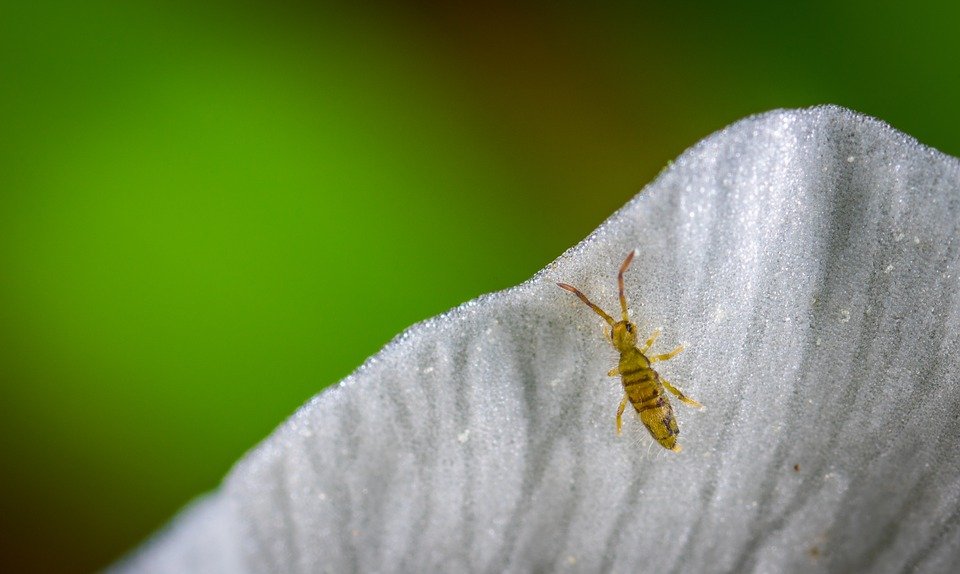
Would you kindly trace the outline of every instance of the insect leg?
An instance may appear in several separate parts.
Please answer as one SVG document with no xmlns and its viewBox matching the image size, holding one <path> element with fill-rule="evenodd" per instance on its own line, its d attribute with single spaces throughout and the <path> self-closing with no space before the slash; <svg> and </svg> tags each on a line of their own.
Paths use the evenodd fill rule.
<svg viewBox="0 0 960 574">
<path fill-rule="evenodd" d="M 654 362 L 668 360 L 680 353 L 685 348 L 681 345 L 680 345 L 668 353 L 663 354 L 649 357 L 649 361 L 652 363 Z"/>
<path fill-rule="evenodd" d="M 656 329 L 646 341 L 643 346 L 640 350 L 641 353 L 646 353 L 652 346 L 657 338 L 660 334 L 660 329 Z"/>
<path fill-rule="evenodd" d="M 614 368 L 609 371 L 608 371 L 607 375 L 611 377 L 614 377 L 619 375 L 620 374 L 619 369 L 619 367 L 614 367 Z"/>
<path fill-rule="evenodd" d="M 677 396 L 680 401 L 689 406 L 696 408 L 703 408 L 703 405 L 685 395 L 668 381 L 666 379 L 660 378 L 661 381 L 666 389 L 676 396 Z"/>
<path fill-rule="evenodd" d="M 622 416 L 628 402 L 628 398 L 625 394 L 619 405 L 616 417 L 616 428 L 618 437 L 621 433 L 622 423 Z"/>
</svg>

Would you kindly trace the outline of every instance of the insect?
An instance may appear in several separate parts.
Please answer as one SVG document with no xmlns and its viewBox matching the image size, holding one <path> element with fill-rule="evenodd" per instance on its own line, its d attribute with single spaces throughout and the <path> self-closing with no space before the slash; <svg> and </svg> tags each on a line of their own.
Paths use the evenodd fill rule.
<svg viewBox="0 0 960 574">
<path fill-rule="evenodd" d="M 575 287 L 564 283 L 557 283 L 559 287 L 571 292 L 605 320 L 611 328 L 608 334 L 614 347 L 620 354 L 619 365 L 608 372 L 608 376 L 620 376 L 625 395 L 619 405 L 616 417 L 617 435 L 621 434 L 623 413 L 629 400 L 650 433 L 662 447 L 680 453 L 682 446 L 676 443 L 679 430 L 671 405 L 664 391 L 668 390 L 682 402 L 692 407 L 702 408 L 701 404 L 685 395 L 651 367 L 652 363 L 670 359 L 682 351 L 683 347 L 679 346 L 667 353 L 648 357 L 645 353 L 651 348 L 660 333 L 656 330 L 638 349 L 636 326 L 629 318 L 624 290 L 624 275 L 637 251 L 631 251 L 621 265 L 618 275 L 619 297 L 622 313 L 622 321 L 616 321 Z"/>
</svg>

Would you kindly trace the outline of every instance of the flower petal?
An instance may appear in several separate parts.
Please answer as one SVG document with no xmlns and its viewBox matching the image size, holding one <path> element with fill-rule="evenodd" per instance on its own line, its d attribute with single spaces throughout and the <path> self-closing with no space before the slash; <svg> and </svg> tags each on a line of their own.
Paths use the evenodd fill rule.
<svg viewBox="0 0 960 574">
<path fill-rule="evenodd" d="M 866 571 L 941 570 L 960 561 L 960 304 L 960 164 L 873 119 L 834 106 L 795 111 L 778 111 L 746 119 L 698 143 L 598 230 L 531 280 L 515 288 L 478 299 L 409 329 L 340 384 L 312 399 L 237 465 L 222 487 L 121 568 L 206 570 L 228 558 L 249 571 L 687 571 Z M 658 372 L 707 407 L 700 412 L 673 400 L 684 452 L 677 454 L 658 447 L 634 417 L 626 417 L 623 437 L 614 433 L 614 414 L 623 391 L 606 373 L 618 358 L 602 334 L 603 320 L 555 282 L 572 284 L 617 317 L 616 270 L 631 249 L 640 250 L 625 279 L 633 318 L 643 334 L 663 328 L 654 350 L 687 347 L 676 359 L 656 364 Z"/>
</svg>

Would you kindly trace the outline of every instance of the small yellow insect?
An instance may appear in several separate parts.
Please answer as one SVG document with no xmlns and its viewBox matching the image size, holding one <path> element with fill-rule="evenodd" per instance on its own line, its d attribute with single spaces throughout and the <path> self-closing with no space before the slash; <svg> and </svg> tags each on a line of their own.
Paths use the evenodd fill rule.
<svg viewBox="0 0 960 574">
<path fill-rule="evenodd" d="M 670 359 L 682 351 L 683 347 L 679 346 L 670 352 L 649 357 L 645 355 L 659 335 L 659 330 L 654 332 L 645 342 L 642 348 L 637 348 L 636 325 L 629 320 L 623 277 L 636 252 L 632 250 L 621 265 L 618 276 L 619 294 L 623 320 L 617 322 L 576 288 L 562 282 L 558 286 L 573 293 L 609 324 L 612 329 L 609 333 L 613 346 L 620 354 L 619 365 L 608 372 L 609 377 L 620 375 L 625 394 L 619 405 L 616 418 L 617 435 L 621 434 L 622 416 L 628 400 L 633 406 L 651 435 L 665 448 L 678 453 L 683 448 L 676 442 L 679 430 L 671 405 L 664 393 L 664 387 L 687 405 L 697 408 L 702 408 L 701 404 L 685 395 L 651 368 L 651 363 Z"/>
</svg>

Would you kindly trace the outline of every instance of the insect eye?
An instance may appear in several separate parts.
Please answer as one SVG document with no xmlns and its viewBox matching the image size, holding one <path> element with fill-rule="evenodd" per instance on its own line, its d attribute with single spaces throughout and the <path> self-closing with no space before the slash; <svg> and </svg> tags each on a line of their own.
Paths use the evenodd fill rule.
<svg viewBox="0 0 960 574">
<path fill-rule="evenodd" d="M 631 324 L 627 322 L 626 327 L 627 332 L 631 333 L 633 332 L 633 328 Z"/>
</svg>

